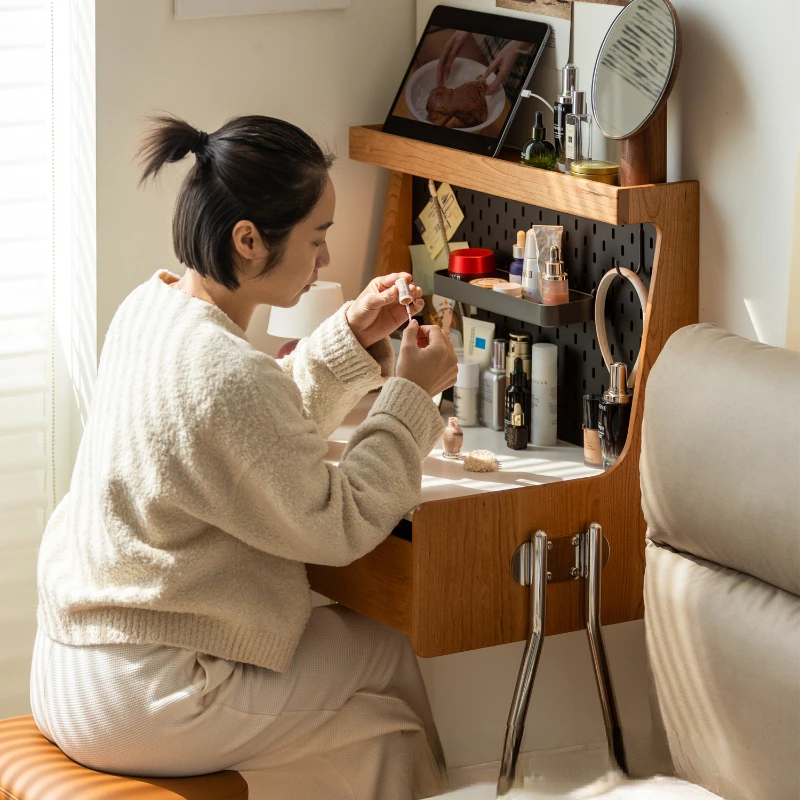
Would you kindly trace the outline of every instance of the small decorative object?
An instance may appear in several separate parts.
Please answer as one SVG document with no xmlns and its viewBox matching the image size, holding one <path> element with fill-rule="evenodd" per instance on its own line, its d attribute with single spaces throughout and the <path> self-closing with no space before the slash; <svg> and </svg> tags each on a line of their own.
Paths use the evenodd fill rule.
<svg viewBox="0 0 800 800">
<path fill-rule="evenodd" d="M 523 147 L 521 155 L 521 164 L 528 166 L 553 171 L 556 167 L 556 156 L 555 145 L 546 140 L 546 130 L 544 126 L 542 112 L 537 111 L 531 139 L 527 141 Z"/>
<path fill-rule="evenodd" d="M 498 471 L 500 468 L 500 463 L 493 452 L 487 450 L 480 449 L 471 451 L 468 455 L 464 456 L 463 463 L 464 469 L 471 472 L 484 473 Z"/>
<path fill-rule="evenodd" d="M 443 457 L 447 459 L 460 459 L 464 436 L 463 432 L 458 423 L 457 417 L 449 417 L 448 424 L 443 433 L 442 442 Z"/>
<path fill-rule="evenodd" d="M 341 284 L 327 281 L 316 281 L 301 298 L 297 305 L 289 308 L 275 307 L 271 309 L 267 333 L 272 336 L 292 339 L 281 347 L 277 355 L 279 359 L 289 355 L 297 346 L 299 339 L 309 336 L 323 322 L 335 313 L 345 303 Z"/>
</svg>

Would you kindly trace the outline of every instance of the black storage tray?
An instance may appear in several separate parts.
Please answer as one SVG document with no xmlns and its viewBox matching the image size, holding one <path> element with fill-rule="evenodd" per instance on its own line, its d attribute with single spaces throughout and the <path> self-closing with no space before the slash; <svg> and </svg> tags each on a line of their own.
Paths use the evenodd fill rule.
<svg viewBox="0 0 800 800">
<path fill-rule="evenodd" d="M 594 299 L 592 295 L 570 290 L 568 303 L 552 306 L 537 303 L 503 294 L 449 277 L 447 269 L 434 273 L 434 290 L 435 294 L 520 321 L 543 327 L 556 327 L 593 320 L 594 314 Z"/>
</svg>

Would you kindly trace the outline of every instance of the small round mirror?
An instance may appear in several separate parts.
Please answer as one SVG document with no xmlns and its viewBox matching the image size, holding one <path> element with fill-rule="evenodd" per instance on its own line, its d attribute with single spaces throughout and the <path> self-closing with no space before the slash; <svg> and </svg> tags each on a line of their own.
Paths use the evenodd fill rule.
<svg viewBox="0 0 800 800">
<path fill-rule="evenodd" d="M 647 126 L 665 104 L 675 78 L 680 55 L 680 39 L 677 15 L 669 0 L 633 0 L 615 19 L 605 38 L 598 55 L 592 83 L 592 99 L 595 117 L 599 128 L 606 137 L 613 139 L 624 139 L 632 136 Z"/>
</svg>

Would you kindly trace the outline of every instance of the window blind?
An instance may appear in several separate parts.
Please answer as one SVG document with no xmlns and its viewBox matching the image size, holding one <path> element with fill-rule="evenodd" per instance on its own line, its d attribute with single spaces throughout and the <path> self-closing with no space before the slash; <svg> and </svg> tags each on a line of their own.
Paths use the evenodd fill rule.
<svg viewBox="0 0 800 800">
<path fill-rule="evenodd" d="M 4 646 L 0 650 L 0 717 L 28 711 L 27 679 L 36 624 L 36 555 L 47 515 L 52 509 L 52 382 L 53 362 L 52 341 L 53 229 L 52 28 L 50 3 L 39 0 L 0 0 L 0 629 Z"/>
</svg>

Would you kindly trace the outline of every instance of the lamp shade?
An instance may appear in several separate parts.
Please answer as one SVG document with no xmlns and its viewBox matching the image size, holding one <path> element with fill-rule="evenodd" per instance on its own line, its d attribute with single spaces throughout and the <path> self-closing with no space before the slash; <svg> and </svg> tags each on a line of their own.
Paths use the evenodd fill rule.
<svg viewBox="0 0 800 800">
<path fill-rule="evenodd" d="M 309 291 L 303 294 L 298 304 L 290 308 L 272 307 L 268 325 L 268 333 L 273 336 L 282 338 L 299 339 L 309 336 L 319 325 L 337 311 L 345 303 L 341 283 L 318 281 L 310 286 Z"/>
</svg>

